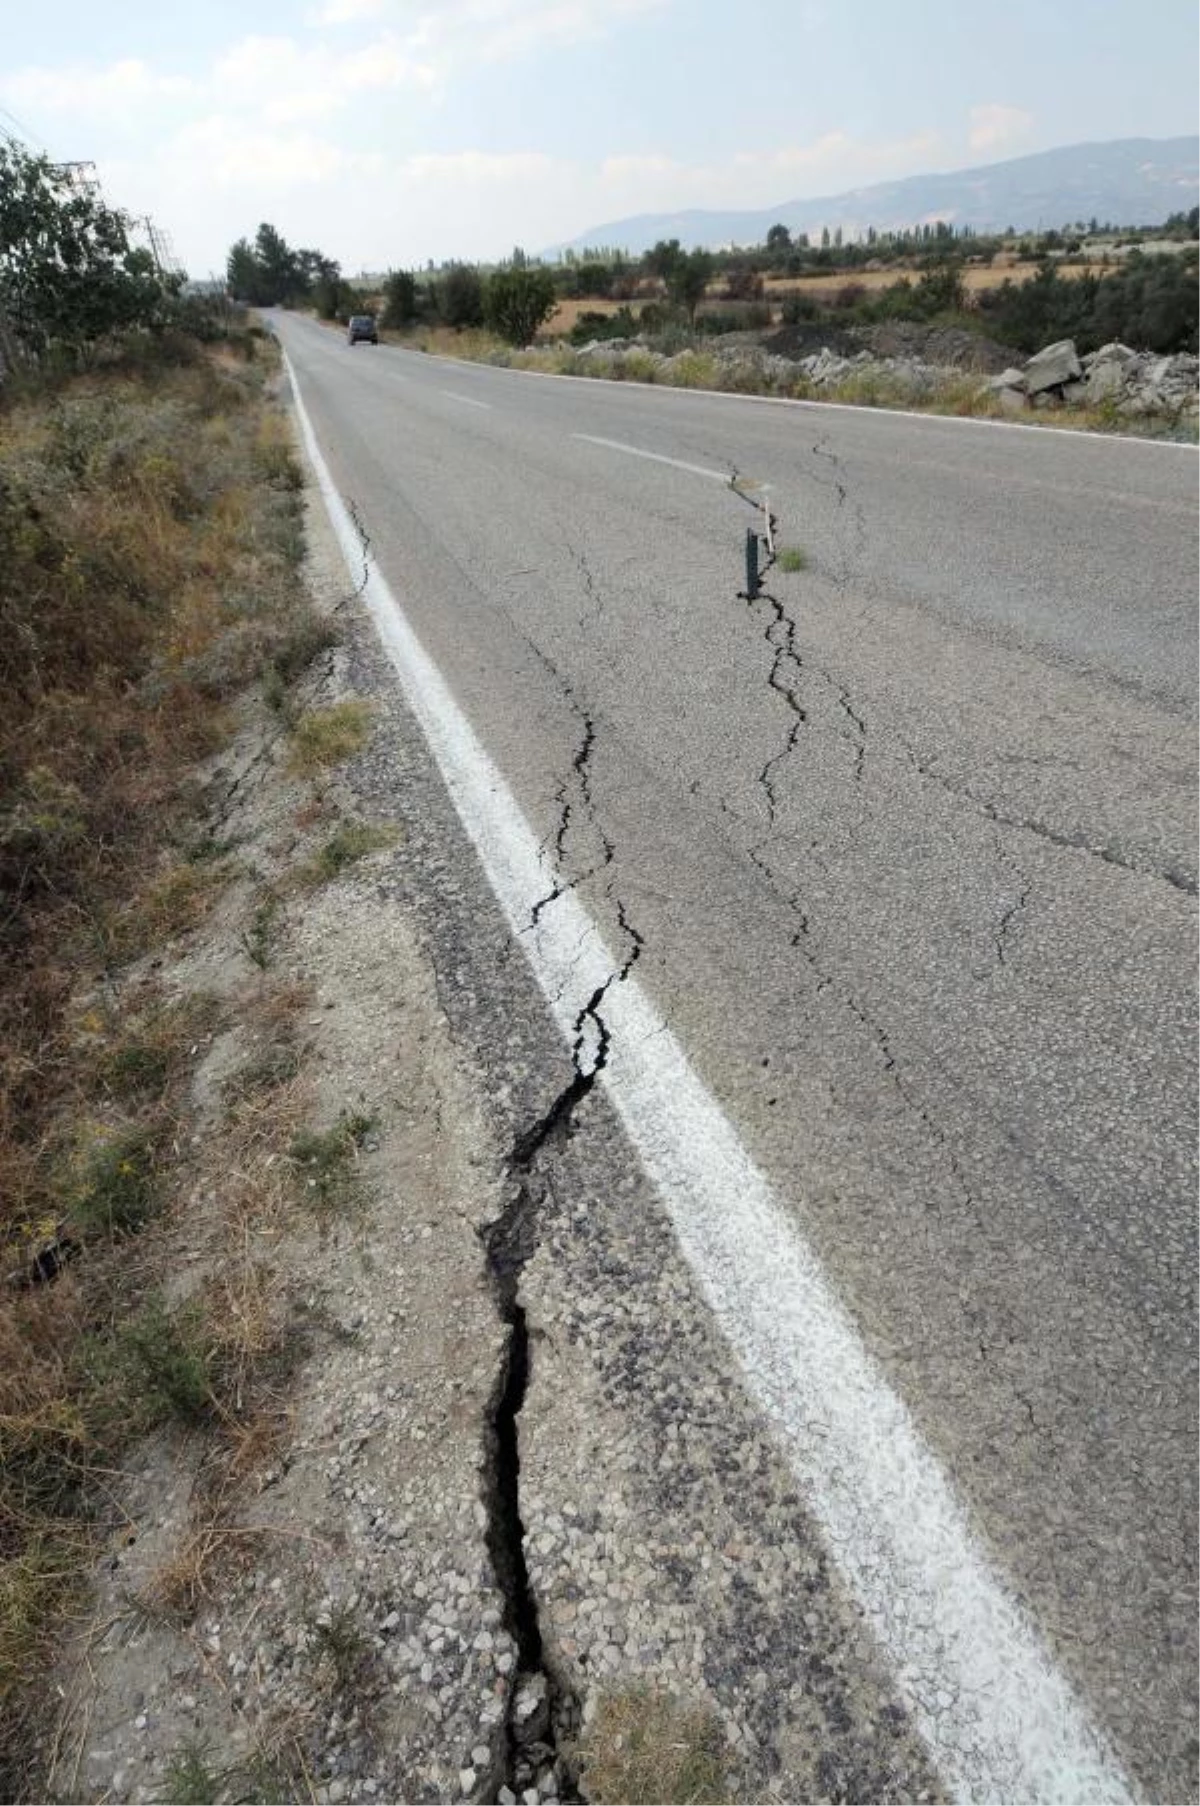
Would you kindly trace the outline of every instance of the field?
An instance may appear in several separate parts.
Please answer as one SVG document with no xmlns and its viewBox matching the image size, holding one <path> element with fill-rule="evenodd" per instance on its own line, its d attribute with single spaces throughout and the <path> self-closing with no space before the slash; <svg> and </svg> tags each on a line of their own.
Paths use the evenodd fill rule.
<svg viewBox="0 0 1200 1806">
<path fill-rule="evenodd" d="M 764 300 L 769 303 L 780 303 L 795 294 L 833 295 L 852 285 L 871 291 L 883 290 L 906 277 L 915 283 L 920 273 L 897 266 L 888 269 L 835 271 L 800 277 L 767 277 L 764 282 Z M 651 295 L 645 294 L 629 302 L 591 298 L 562 300 L 538 338 L 553 339 L 569 333 L 581 314 L 590 312 L 610 316 L 626 305 L 635 314 Z M 1006 281 L 1022 284 L 1037 275 L 1040 266 L 1033 262 L 1014 262 L 1006 265 L 999 263 L 964 268 L 961 278 L 968 295 L 1000 287 Z M 1065 279 L 1112 274 L 1113 264 L 1058 264 L 1055 270 Z M 710 284 L 707 300 L 717 302 L 722 298 L 722 283 Z"/>
<path fill-rule="evenodd" d="M 801 293 L 823 294 L 834 293 L 852 284 L 871 290 L 885 289 L 905 277 L 912 281 L 918 280 L 919 272 L 899 267 L 877 270 L 848 270 L 803 277 L 766 278 L 764 287 L 767 299 Z M 966 267 L 962 273 L 963 285 L 970 294 L 999 287 L 1007 280 L 1016 283 L 1028 281 L 1038 274 L 1040 266 L 1032 262 L 1019 262 L 1007 265 L 994 264 Z M 1057 274 L 1067 279 L 1112 273 L 1113 265 L 1057 263 Z"/>
</svg>

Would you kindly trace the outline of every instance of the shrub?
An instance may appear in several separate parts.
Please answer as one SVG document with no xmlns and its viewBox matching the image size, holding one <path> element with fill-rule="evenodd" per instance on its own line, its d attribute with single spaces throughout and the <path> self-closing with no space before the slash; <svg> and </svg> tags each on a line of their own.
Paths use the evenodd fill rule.
<svg viewBox="0 0 1200 1806">
<path fill-rule="evenodd" d="M 410 325 L 418 317 L 417 288 L 414 276 L 406 271 L 389 272 L 384 283 L 384 305 L 381 322 L 384 327 L 392 329 L 402 329 Z"/>
<path fill-rule="evenodd" d="M 631 338 L 637 335 L 640 326 L 628 306 L 622 306 L 611 314 L 589 311 L 580 312 L 569 334 L 570 342 L 575 345 L 617 338 Z"/>
<path fill-rule="evenodd" d="M 487 323 L 511 344 L 522 347 L 530 344 L 539 329 L 555 310 L 557 299 L 551 272 L 539 266 L 515 266 L 495 271 L 488 280 L 485 297 Z"/>
<path fill-rule="evenodd" d="M 449 266 L 441 280 L 439 294 L 439 306 L 441 317 L 446 325 L 457 330 L 477 327 L 483 324 L 485 315 L 483 283 L 478 270 L 474 266 L 457 263 Z"/>
<path fill-rule="evenodd" d="M 798 324 L 817 320 L 820 316 L 821 310 L 816 297 L 811 294 L 801 293 L 788 295 L 783 302 L 782 311 L 782 319 L 785 324 Z"/>
</svg>

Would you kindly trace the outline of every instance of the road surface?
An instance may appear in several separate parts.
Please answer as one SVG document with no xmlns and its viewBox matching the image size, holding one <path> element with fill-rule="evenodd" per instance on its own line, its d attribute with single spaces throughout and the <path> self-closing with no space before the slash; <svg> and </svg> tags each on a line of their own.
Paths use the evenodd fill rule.
<svg viewBox="0 0 1200 1806">
<path fill-rule="evenodd" d="M 624 977 L 715 1113 L 820 1271 L 878 1381 L 952 1491 L 971 1541 L 1045 1649 L 1102 1750 L 1103 1786 L 1168 1800 L 1195 1794 L 1195 745 L 1197 459 L 1192 449 L 1029 429 L 547 378 L 346 343 L 308 320 L 275 316 L 317 444 L 370 554 L 541 852 L 545 881 L 529 932 L 595 922 L 617 973 L 597 1015 L 612 1013 Z M 446 991 L 503 1095 L 563 1051 L 548 1009 L 482 890 L 475 853 L 447 846 Z M 848 1584 L 950 1793 L 995 1797 L 998 1770 L 972 1766 L 971 1730 L 936 1731 L 970 1681 L 902 1657 L 925 1608 L 890 1618 L 907 1573 L 863 1558 Z M 594 1225 L 653 1163 L 615 1089 L 615 1111 L 570 1182 L 595 1189 Z M 764 531 L 763 496 L 802 570 L 766 569 L 760 597 L 746 597 L 745 533 Z M 767 1399 L 805 1495 L 840 1483 L 798 1446 L 822 1431 Z M 898 1527 L 933 1510 L 923 1494 L 906 1507 L 887 1438 L 861 1465 Z M 733 1280 L 715 1356 L 754 1390 L 755 1357 L 739 1344 Z M 836 1569 L 855 1566 L 834 1520 L 815 1506 Z M 599 1023 L 581 1018 L 583 1061 L 595 1062 Z"/>
</svg>

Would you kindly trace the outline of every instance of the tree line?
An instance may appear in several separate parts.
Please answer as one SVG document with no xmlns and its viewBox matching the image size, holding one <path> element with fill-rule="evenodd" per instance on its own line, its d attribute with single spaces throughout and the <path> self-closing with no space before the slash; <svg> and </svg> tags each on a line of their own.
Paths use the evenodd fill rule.
<svg viewBox="0 0 1200 1806">
<path fill-rule="evenodd" d="M 467 263 L 452 263 L 420 279 L 410 271 L 391 271 L 382 281 L 382 325 L 400 329 L 417 323 L 442 324 L 459 330 L 488 325 L 515 345 L 527 345 L 556 307 L 559 294 L 547 267 L 530 261 L 518 247 L 508 262 L 488 272 Z M 252 305 L 311 305 L 322 319 L 346 321 L 355 312 L 367 311 L 376 303 L 376 292 L 344 279 L 337 262 L 311 250 L 293 250 L 271 224 L 263 223 L 252 241 L 242 237 L 231 249 L 227 262 L 227 279 L 231 295 Z"/>
<path fill-rule="evenodd" d="M 1112 273 L 1060 275 L 1064 260 L 1080 254 L 1087 237 L 1113 230 L 1094 219 L 1020 239 L 1011 234 L 983 236 L 938 221 L 905 231 L 868 233 L 853 244 L 842 244 L 839 230 L 825 231 L 816 245 L 779 222 L 768 230 L 763 245 L 718 253 L 663 239 L 636 259 L 615 248 L 564 256 L 555 264 L 533 262 L 519 248 L 497 269 L 459 261 L 389 272 L 371 292 L 344 279 L 336 262 L 313 250 L 292 250 L 272 225 L 261 225 L 254 240 L 240 239 L 229 254 L 228 276 L 231 293 L 252 304 L 310 305 L 327 320 L 378 308 L 386 327 L 445 326 L 459 331 L 486 326 L 517 346 L 529 343 L 560 301 L 594 299 L 620 303 L 617 313 L 584 312 L 572 332 L 577 340 L 671 330 L 716 331 L 770 326 L 774 318 L 765 284 L 769 276 L 844 271 L 847 281 L 831 293 L 793 292 L 781 304 L 784 323 L 868 324 L 896 320 L 967 325 L 1026 352 L 1059 337 L 1073 337 L 1085 351 L 1114 337 L 1157 352 L 1197 349 L 1196 249 L 1200 209 L 1124 236 L 1167 236 L 1182 241 L 1179 254 L 1143 257 L 1135 250 Z M 968 295 L 963 277 L 968 264 L 987 263 L 1002 250 L 1039 262 L 1037 277 Z M 897 269 L 897 280 L 879 289 L 856 279 L 866 266 Z"/>
</svg>

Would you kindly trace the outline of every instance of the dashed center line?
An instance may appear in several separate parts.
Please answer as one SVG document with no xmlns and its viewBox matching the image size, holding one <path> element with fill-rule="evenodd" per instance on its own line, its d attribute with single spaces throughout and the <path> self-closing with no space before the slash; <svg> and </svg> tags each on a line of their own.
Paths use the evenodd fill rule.
<svg viewBox="0 0 1200 1806">
<path fill-rule="evenodd" d="M 572 438 L 644 459 L 661 463 L 708 479 L 717 481 L 728 487 L 731 482 L 731 473 L 727 470 L 719 470 L 695 464 L 610 439 L 582 433 L 571 433 Z"/>
<path fill-rule="evenodd" d="M 465 405 L 486 410 L 492 409 L 492 404 L 451 391 L 441 390 L 440 393 Z"/>
</svg>

